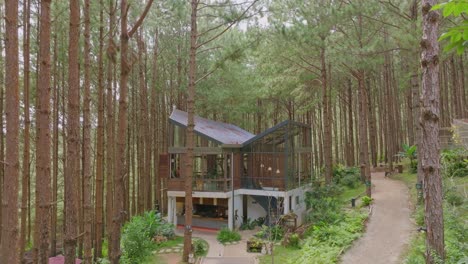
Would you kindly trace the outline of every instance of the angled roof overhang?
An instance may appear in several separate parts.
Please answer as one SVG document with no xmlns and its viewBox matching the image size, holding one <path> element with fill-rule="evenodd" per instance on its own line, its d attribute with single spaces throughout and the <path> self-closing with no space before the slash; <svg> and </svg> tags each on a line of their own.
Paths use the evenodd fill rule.
<svg viewBox="0 0 468 264">
<path fill-rule="evenodd" d="M 195 127 L 194 129 L 196 134 L 207 139 L 223 146 L 235 146 L 240 147 L 243 142 L 247 141 L 255 136 L 255 135 L 234 125 L 226 123 L 219 122 L 196 116 L 195 117 Z M 188 116 L 187 112 L 182 111 L 175 108 L 169 118 L 170 122 L 176 125 L 186 128 L 188 121 Z"/>
</svg>

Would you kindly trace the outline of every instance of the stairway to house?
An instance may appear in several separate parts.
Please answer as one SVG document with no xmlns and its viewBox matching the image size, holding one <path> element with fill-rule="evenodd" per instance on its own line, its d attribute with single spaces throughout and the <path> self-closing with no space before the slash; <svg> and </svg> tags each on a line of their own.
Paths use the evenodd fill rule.
<svg viewBox="0 0 468 264">
<path fill-rule="evenodd" d="M 279 203 L 277 198 L 276 197 L 268 196 L 264 196 L 252 195 L 252 198 L 267 212 L 267 216 L 265 219 L 265 223 L 266 225 L 270 225 L 276 223 L 279 218 L 279 217 L 283 211 L 282 203 Z"/>
</svg>

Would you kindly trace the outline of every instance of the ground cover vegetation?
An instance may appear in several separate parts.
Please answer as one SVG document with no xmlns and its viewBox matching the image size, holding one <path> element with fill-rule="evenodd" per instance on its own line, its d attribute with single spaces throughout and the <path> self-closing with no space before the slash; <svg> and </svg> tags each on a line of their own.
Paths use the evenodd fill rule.
<svg viewBox="0 0 468 264">
<path fill-rule="evenodd" d="M 338 263 L 340 256 L 347 248 L 351 246 L 352 242 L 361 236 L 365 228 L 365 223 L 368 216 L 368 210 L 363 203 L 355 208 L 351 207 L 351 198 L 356 198 L 365 195 L 365 185 L 360 179 L 360 171 L 356 168 L 348 168 L 339 164 L 334 170 L 334 179 L 336 179 L 336 183 L 329 185 L 318 185 L 312 186 L 312 190 L 308 192 L 305 200 L 308 209 L 307 220 L 307 228 L 305 232 L 301 234 L 295 234 L 288 236 L 288 242 L 282 246 L 276 246 L 273 252 L 275 260 L 284 263 Z M 272 256 L 265 256 L 261 258 L 261 263 L 270 263 Z"/>
<path fill-rule="evenodd" d="M 468 198 L 466 190 L 468 182 L 468 173 L 465 169 L 464 161 L 468 154 L 467 150 L 461 149 L 453 149 L 449 150 L 444 150 L 441 155 L 443 180 L 444 214 L 444 222 L 445 248 L 446 254 L 444 263 L 456 264 L 466 262 L 468 259 L 467 251 L 468 253 L 468 227 L 466 221 L 468 214 Z M 415 207 L 413 216 L 420 231 L 412 240 L 408 250 L 404 257 L 404 263 L 416 264 L 417 263 L 425 263 L 425 252 L 426 248 L 425 244 L 424 219 L 424 209 L 416 188 L 417 178 L 416 173 L 408 172 L 401 175 L 395 175 L 395 178 L 404 181 L 410 189 L 412 201 Z"/>
</svg>

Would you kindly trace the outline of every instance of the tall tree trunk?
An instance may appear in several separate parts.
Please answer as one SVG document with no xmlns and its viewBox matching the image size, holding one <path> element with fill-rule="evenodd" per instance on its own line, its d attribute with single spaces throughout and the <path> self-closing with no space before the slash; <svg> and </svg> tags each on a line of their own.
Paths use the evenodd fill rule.
<svg viewBox="0 0 468 264">
<path fill-rule="evenodd" d="M 349 78 L 347 88 L 348 112 L 348 126 L 349 124 L 348 131 L 348 157 L 349 157 L 347 166 L 354 166 L 355 162 L 354 150 L 354 146 L 353 115 L 353 99 L 352 86 L 352 82 Z"/>
<path fill-rule="evenodd" d="M 58 43 L 56 35 L 54 37 L 54 53 L 53 57 L 54 61 L 54 93 L 53 118 L 53 150 L 52 165 L 53 169 L 52 180 L 52 200 L 53 202 L 51 216 L 51 230 L 50 245 L 51 243 L 50 253 L 51 257 L 56 255 L 57 241 L 57 218 L 58 209 L 57 211 L 58 195 L 58 167 L 59 134 L 59 106 L 60 102 L 59 83 L 58 84 L 60 74 L 58 60 Z"/>
<path fill-rule="evenodd" d="M 31 0 L 25 0 L 23 3 L 23 56 L 24 66 L 23 73 L 24 71 L 23 79 L 24 85 L 23 89 L 24 113 L 24 131 L 23 138 L 24 136 L 23 157 L 22 180 L 21 215 L 21 230 L 19 248 L 20 246 L 20 257 L 21 263 L 23 258 L 26 245 L 27 227 L 27 222 L 28 200 L 30 188 L 29 184 L 30 172 L 30 102 L 29 97 L 30 75 L 30 4 Z"/>
<path fill-rule="evenodd" d="M 102 256 L 103 218 L 103 203 L 104 195 L 103 197 L 104 185 L 103 179 L 104 171 L 104 79 L 104 53 L 103 55 L 104 49 L 104 25 L 103 8 L 104 10 L 103 0 L 100 0 L 100 16 L 99 39 L 98 72 L 98 106 L 97 104 L 98 112 L 97 131 L 96 140 L 97 150 L 96 169 L 95 198 L 95 234 L 94 259 L 95 261 Z"/>
<path fill-rule="evenodd" d="M 0 41 L 0 56 L 0 160 L 4 161 L 4 120 L 3 118 L 4 114 L 3 109 L 4 111 L 4 74 L 3 51 L 3 45 L 4 41 Z M 2 218 L 3 191 L 4 169 L 4 163 L 0 163 L 0 228 L 1 230 L 3 216 Z M 3 17 L 3 5 L 0 5 L 0 17 Z M 3 19 L 0 19 L 0 28 L 4 29 L 3 28 Z M 2 239 L 2 233 L 0 229 L 0 246 Z M 0 32 L 0 37 L 4 38 L 3 37 L 2 32 Z"/>
<path fill-rule="evenodd" d="M 79 159 L 72 157 L 79 157 L 80 126 L 79 121 L 80 116 L 79 111 L 80 76 L 79 67 L 79 38 L 80 16 L 80 0 L 70 0 L 70 23 L 68 57 L 68 104 L 67 127 L 67 164 L 65 172 L 65 195 L 66 205 L 65 209 L 66 213 L 65 224 L 64 242 L 65 260 L 65 264 L 75 264 L 77 239 L 79 190 L 80 182 L 79 184 L 80 172 Z"/>
<path fill-rule="evenodd" d="M 331 130 L 332 117 L 329 96 L 328 86 L 327 81 L 328 81 L 327 72 L 326 62 L 325 47 L 321 47 L 320 53 L 321 67 L 322 94 L 323 98 L 323 103 L 322 101 L 323 109 L 323 123 L 324 128 L 323 132 L 324 140 L 324 144 L 323 151 L 324 149 L 325 172 L 325 179 L 327 184 L 331 184 L 332 178 L 332 165 L 333 161 L 332 154 L 332 128 Z M 324 42 L 324 39 L 321 40 Z"/>
<path fill-rule="evenodd" d="M 370 175 L 369 156 L 368 133 L 367 122 L 368 116 L 368 110 L 366 90 L 365 83 L 365 74 L 363 70 L 359 70 L 354 74 L 358 82 L 359 104 L 359 120 L 358 118 L 359 126 L 359 158 L 361 173 L 361 178 L 365 180 L 366 188 L 366 192 L 367 196 L 371 197 L 371 180 Z"/>
<path fill-rule="evenodd" d="M 461 96 L 463 111 L 463 118 L 468 118 L 468 105 L 467 100 L 468 102 L 467 94 L 468 94 L 465 89 L 465 77 L 466 75 L 464 69 L 463 56 L 460 56 L 459 59 L 459 71 L 460 71 L 458 75 L 459 77 L 459 85 L 462 93 Z"/>
<path fill-rule="evenodd" d="M 375 109 L 372 98 L 372 89 L 370 84 L 370 80 L 368 77 L 366 80 L 367 85 L 366 90 L 367 96 L 366 100 L 368 112 L 368 117 L 369 135 L 370 147 L 372 167 L 377 167 L 377 147 L 378 149 L 376 136 L 377 135 L 376 130 L 375 112 L 374 109 Z"/>
<path fill-rule="evenodd" d="M 5 5 L 5 18 L 6 24 L 5 47 L 6 60 L 5 67 L 5 72 L 6 78 L 5 83 L 7 100 L 5 112 L 6 120 L 6 148 L 5 171 L 2 197 L 2 224 L 1 231 L 3 239 L 0 249 L 0 263 L 19 263 L 18 238 L 19 231 L 18 220 L 18 195 L 19 175 L 20 171 L 19 164 L 19 61 L 18 34 L 18 1 L 12 0 L 6 0 Z"/>
<path fill-rule="evenodd" d="M 443 260 L 445 256 L 444 247 L 444 230 L 442 200 L 442 181 L 440 173 L 440 159 L 439 155 L 440 151 L 439 134 L 439 99 L 440 95 L 439 84 L 439 57 L 438 30 L 440 15 L 438 11 L 431 11 L 431 8 L 438 2 L 435 0 L 422 0 L 423 30 L 423 34 L 421 42 L 422 51 L 421 58 L 421 63 L 423 76 L 422 80 L 421 111 L 421 119 L 422 139 L 419 153 L 422 157 L 421 166 L 424 190 L 425 211 L 425 215 L 424 219 L 427 230 L 426 237 L 426 263 L 439 263 L 439 259 Z"/>
<path fill-rule="evenodd" d="M 50 30 L 51 26 L 50 19 L 50 0 L 41 0 L 40 14 L 39 53 L 38 59 L 39 65 L 37 94 L 36 105 L 37 103 L 36 119 L 36 197 L 34 246 L 33 251 L 33 259 L 40 263 L 47 263 L 49 255 L 50 218 L 51 198 L 50 151 L 50 130 L 49 126 L 50 106 Z"/>
<path fill-rule="evenodd" d="M 158 86 L 159 63 L 158 59 L 159 37 L 158 30 L 156 29 L 154 40 L 154 44 L 153 51 L 154 49 L 153 67 L 152 82 L 153 84 L 151 92 L 152 108 L 153 131 L 152 132 L 153 138 L 152 142 L 153 150 L 154 188 L 155 198 L 154 203 L 160 212 L 162 207 L 161 192 L 161 182 L 160 175 L 158 175 L 159 153 L 160 153 L 161 145 L 160 139 L 161 137 L 159 132 L 161 127 L 158 123 L 159 119 L 159 113 L 158 109 L 159 105 Z"/>
<path fill-rule="evenodd" d="M 92 225 L 92 181 L 91 162 L 92 158 L 91 151 L 91 119 L 90 106 L 91 102 L 90 85 L 90 70 L 91 66 L 90 57 L 91 48 L 90 37 L 90 0 L 85 0 L 84 5 L 84 83 L 83 119 L 83 148 L 82 152 L 83 160 L 83 179 L 84 183 L 83 188 L 84 226 L 84 263 L 88 264 L 92 264 L 92 239 L 91 235 Z"/>
<path fill-rule="evenodd" d="M 197 65 L 196 56 L 198 43 L 197 42 L 198 31 L 197 30 L 197 22 L 198 0 L 191 0 L 191 24 L 190 41 L 189 64 L 189 81 L 188 88 L 187 109 L 188 117 L 186 135 L 186 139 L 187 155 L 185 167 L 185 221 L 184 240 L 183 261 L 188 262 L 189 254 L 192 250 L 192 207 L 193 209 L 192 200 L 192 188 L 194 149 L 194 129 L 195 125 L 194 121 L 195 109 L 195 99 L 196 71 Z"/>
<path fill-rule="evenodd" d="M 131 66 L 127 56 L 128 56 L 128 44 L 129 40 L 142 23 L 152 4 L 153 0 L 149 0 L 143 13 L 129 32 L 127 26 L 128 5 L 126 0 L 121 0 L 121 14 L 120 59 L 120 84 L 118 121 L 117 134 L 117 148 L 115 160 L 115 172 L 114 176 L 115 190 L 113 209 L 112 230 L 112 239 L 110 243 L 112 249 L 111 251 L 110 260 L 112 264 L 118 264 L 121 255 L 120 248 L 120 235 L 122 222 L 126 213 L 124 210 L 124 200 L 125 184 L 124 179 L 126 172 L 124 168 L 125 160 L 127 121 L 127 97 L 128 95 L 127 84 Z"/>
</svg>

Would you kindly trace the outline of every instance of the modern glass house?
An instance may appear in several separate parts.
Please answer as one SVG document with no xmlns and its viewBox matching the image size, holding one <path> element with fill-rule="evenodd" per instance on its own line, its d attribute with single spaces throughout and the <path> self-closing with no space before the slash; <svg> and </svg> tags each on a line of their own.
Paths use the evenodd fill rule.
<svg viewBox="0 0 468 264">
<path fill-rule="evenodd" d="M 312 180 L 310 126 L 295 121 L 287 120 L 257 135 L 253 134 L 234 125 L 215 121 L 195 116 L 195 131 L 194 166 L 192 188 L 194 200 L 194 226 L 216 229 L 225 226 L 236 229 L 244 220 L 262 218 L 268 223 L 273 223 L 282 215 L 294 212 L 298 222 L 302 222 L 306 207 L 303 201 L 304 194 Z M 175 108 L 169 118 L 170 126 L 168 153 L 161 156 L 160 169 L 162 176 L 166 178 L 167 184 L 168 219 L 175 224 L 182 224 L 184 217 L 184 196 L 186 147 L 185 146 L 185 131 L 187 124 L 187 113 Z"/>
</svg>

